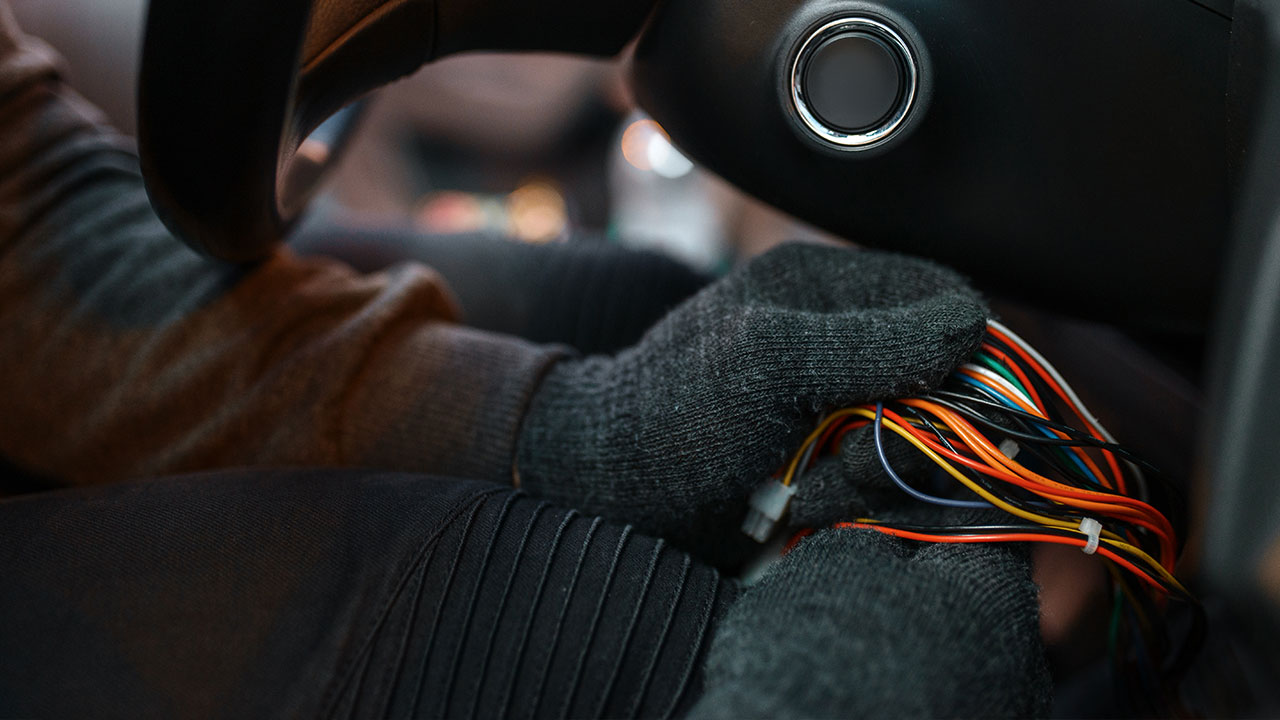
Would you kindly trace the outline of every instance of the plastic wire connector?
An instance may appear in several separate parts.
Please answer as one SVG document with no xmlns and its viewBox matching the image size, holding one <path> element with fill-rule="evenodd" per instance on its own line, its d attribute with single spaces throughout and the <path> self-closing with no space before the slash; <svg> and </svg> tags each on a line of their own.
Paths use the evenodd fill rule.
<svg viewBox="0 0 1280 720">
<path fill-rule="evenodd" d="M 1086 554 L 1093 555 L 1099 547 L 1101 533 L 1103 529 L 1102 524 L 1095 519 L 1087 517 L 1082 519 L 1079 528 L 1080 532 L 1084 534 L 1088 537 L 1087 543 L 1081 550 Z"/>
<path fill-rule="evenodd" d="M 777 523 L 786 512 L 795 490 L 795 485 L 785 485 L 778 481 L 770 479 L 764 482 L 754 490 L 749 499 L 749 509 L 742 525 L 742 532 L 760 543 L 766 542 L 772 534 Z"/>
</svg>

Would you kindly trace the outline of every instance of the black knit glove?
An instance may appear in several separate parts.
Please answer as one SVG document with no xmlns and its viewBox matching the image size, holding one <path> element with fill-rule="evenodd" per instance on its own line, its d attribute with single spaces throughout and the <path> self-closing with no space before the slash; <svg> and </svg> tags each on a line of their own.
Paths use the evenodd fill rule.
<svg viewBox="0 0 1280 720">
<path fill-rule="evenodd" d="M 1020 545 L 932 545 L 903 541 L 868 530 L 823 530 L 804 540 L 740 597 L 719 627 L 707 661 L 705 692 L 690 717 L 699 718 L 785 717 L 1036 717 L 1047 715 L 1051 685 L 1039 630 L 1037 594 L 1030 576 L 1029 552 Z"/>
<path fill-rule="evenodd" d="M 784 246 L 751 261 L 682 304 L 650 330 L 637 345 L 616 355 L 563 360 L 552 368 L 533 399 L 519 438 L 516 461 L 519 480 L 530 492 L 589 512 L 631 522 L 647 532 L 695 545 L 709 538 L 736 540 L 747 493 L 782 465 L 824 411 L 877 399 L 911 395 L 933 387 L 979 346 L 987 314 L 982 302 L 958 275 L 933 263 L 892 254 L 799 244 Z"/>
</svg>

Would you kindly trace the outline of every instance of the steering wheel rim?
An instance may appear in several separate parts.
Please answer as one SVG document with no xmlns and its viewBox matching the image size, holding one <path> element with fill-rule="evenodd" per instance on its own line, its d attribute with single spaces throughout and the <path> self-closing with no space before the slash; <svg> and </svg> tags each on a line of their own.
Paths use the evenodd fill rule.
<svg viewBox="0 0 1280 720">
<path fill-rule="evenodd" d="M 139 155 L 149 195 L 161 219 L 179 236 L 202 253 L 233 262 L 261 260 L 289 232 L 335 156 L 336 146 L 321 154 L 300 152 L 308 135 L 338 110 L 370 90 L 418 68 L 430 58 L 431 5 L 424 0 L 400 0 L 377 5 L 372 12 L 327 18 L 325 30 L 336 39 L 304 58 L 316 6 L 310 0 L 153 0 L 148 13 L 139 86 Z M 339 146 L 355 123 L 339 122 L 334 144 Z"/>
</svg>

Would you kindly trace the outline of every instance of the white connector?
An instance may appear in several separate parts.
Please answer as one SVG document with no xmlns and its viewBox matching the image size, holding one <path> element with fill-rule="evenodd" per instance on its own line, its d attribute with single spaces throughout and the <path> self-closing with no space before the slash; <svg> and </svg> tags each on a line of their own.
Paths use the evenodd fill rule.
<svg viewBox="0 0 1280 720">
<path fill-rule="evenodd" d="M 998 445 L 998 449 L 1009 459 L 1015 459 L 1021 449 L 1018 443 L 1011 438 L 1007 438 Z"/>
<path fill-rule="evenodd" d="M 758 542 L 765 543 L 773 533 L 775 526 L 786 512 L 795 490 L 795 486 L 787 486 L 776 480 L 766 481 L 756 488 L 750 496 L 748 513 L 742 525 L 742 531 Z"/>
</svg>

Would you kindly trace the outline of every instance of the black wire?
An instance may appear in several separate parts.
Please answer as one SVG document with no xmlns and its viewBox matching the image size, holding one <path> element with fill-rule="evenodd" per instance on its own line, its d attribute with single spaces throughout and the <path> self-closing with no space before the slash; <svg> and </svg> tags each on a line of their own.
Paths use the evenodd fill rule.
<svg viewBox="0 0 1280 720">
<path fill-rule="evenodd" d="M 953 453 L 960 454 L 938 427 L 933 423 L 922 413 L 914 407 L 906 405 L 900 405 L 901 412 L 913 417 L 919 421 L 937 437 L 941 444 Z"/>
<path fill-rule="evenodd" d="M 1039 460 L 1050 470 L 1056 472 L 1058 479 L 1069 485 L 1078 489 L 1092 490 L 1097 488 L 1097 484 L 1083 475 L 1079 468 L 1062 457 L 1060 447 L 1045 448 L 1034 445 L 1020 445 L 1020 450 L 1027 452 Z M 1055 453 L 1046 452 L 1050 450 Z"/>
<path fill-rule="evenodd" d="M 1053 447 L 1061 459 L 1052 461 L 1040 456 L 1066 476 L 1079 481 L 1070 484 L 1083 489 L 1097 489 L 1097 484 L 1065 455 L 1063 448 L 1076 447 L 1100 447 L 1095 439 L 1091 438 L 1092 442 L 1079 442 L 1061 438 L 1050 438 L 1011 428 L 984 416 L 976 410 L 963 406 L 962 402 L 955 402 L 929 394 L 925 399 L 951 409 L 974 423 L 1018 441 L 1027 449 L 1039 446 Z M 1011 422 L 1019 422 L 1020 418 L 1014 417 Z M 1120 447 L 1106 442 L 1107 446 Z"/>
<path fill-rule="evenodd" d="M 1078 522 L 1082 518 L 1075 514 L 1075 510 L 1069 506 L 1046 499 L 1021 487 L 1002 482 L 998 482 L 982 474 L 974 474 L 973 481 L 992 494 L 1011 504 L 1016 508 L 1069 521 Z"/>
<path fill-rule="evenodd" d="M 936 390 L 924 399 L 949 407 L 969 419 L 989 427 L 999 429 L 1003 427 L 970 407 L 967 412 L 941 401 L 945 397 L 961 402 L 969 402 L 993 409 L 1011 417 L 1024 419 L 1080 438 L 1080 445 L 1109 450 L 1148 470 L 1151 474 L 1147 476 L 1148 486 L 1154 482 L 1163 493 L 1163 498 L 1156 498 L 1148 489 L 1148 496 L 1141 499 L 1164 513 L 1174 528 L 1179 539 L 1177 548 L 1180 555 L 1184 546 L 1187 533 L 1187 501 L 1184 491 L 1175 484 L 1157 467 L 1122 445 L 1100 441 L 1075 428 L 1050 422 L 995 401 L 973 395 L 942 390 Z M 1028 444 L 1053 445 L 1068 445 L 1068 443 L 1058 443 L 1049 438 L 1032 437 L 1027 439 Z M 977 390 L 966 384 L 965 390 Z"/>
<path fill-rule="evenodd" d="M 972 408 L 962 407 L 965 401 L 974 402 L 1000 411 L 1017 418 L 1021 416 L 1031 421 L 1043 424 L 1043 420 L 1000 404 L 965 395 L 939 390 L 923 398 L 949 408 L 976 423 L 1024 442 L 1023 447 L 1030 449 L 1038 445 L 1061 446 L 1090 446 L 1110 450 L 1151 471 L 1148 481 L 1153 481 L 1163 493 L 1162 499 L 1149 494 L 1142 499 L 1165 515 L 1174 529 L 1177 539 L 1176 551 L 1180 555 L 1186 543 L 1187 518 L 1185 494 L 1156 467 L 1122 446 L 1112 443 L 1104 443 L 1091 436 L 1080 443 L 1071 443 L 1062 439 L 1057 440 L 1020 433 L 986 417 Z M 1049 463 L 1069 478 L 1082 478 L 1083 482 L 1068 483 L 1078 488 L 1104 492 L 1084 476 L 1072 462 L 1061 463 Z M 953 403 L 937 395 L 957 398 L 959 402 Z M 1073 428 L 1064 428 L 1064 432 L 1081 433 Z"/>
<path fill-rule="evenodd" d="M 1078 524 L 1087 514 L 1068 504 L 1050 500 L 1019 486 L 997 480 L 959 465 L 954 466 L 963 470 L 969 479 L 986 491 L 1019 509 Z M 1119 518 L 1106 517 L 1100 519 L 1106 529 L 1122 536 L 1131 533 L 1136 535 L 1134 544 L 1150 554 L 1158 555 L 1160 551 L 1159 538 L 1146 529 Z M 927 418 L 921 421 L 927 423 Z"/>
<path fill-rule="evenodd" d="M 1074 488 L 1121 497 L 1125 494 L 1100 487 L 1068 459 L 1051 458 L 1036 449 L 1041 445 L 1061 451 L 1063 447 L 1101 446 L 1136 460 L 1154 471 L 1158 485 L 1164 491 L 1167 503 L 1149 502 L 1168 518 L 1177 538 L 1176 552 L 1180 555 L 1185 544 L 1185 502 L 1176 489 L 1158 470 L 1121 446 L 1111 443 L 1103 443 L 1090 436 L 1085 443 L 1076 443 L 1063 439 L 1048 438 L 1018 431 L 985 416 L 973 408 L 964 406 L 964 402 L 971 401 L 1009 413 L 1009 422 L 1019 422 L 1024 416 L 1030 421 L 1043 422 L 1040 418 L 976 398 L 943 391 L 936 391 L 922 399 L 939 404 L 988 429 L 1019 441 L 1022 448 L 1031 452 L 1057 471 L 1061 479 Z M 1126 523 L 1126 527 L 1145 539 L 1154 541 L 1154 536 L 1137 526 Z M 1145 550 L 1158 548 L 1157 540 L 1155 545 L 1140 541 Z M 940 394 L 958 397 L 956 402 L 936 396 Z M 999 495 L 1006 495 L 1002 490 L 992 490 Z M 1080 433 L 1073 428 L 1067 428 L 1071 432 Z"/>
<path fill-rule="evenodd" d="M 955 465 L 975 484 L 1019 509 L 1039 513 L 1075 523 L 1085 515 L 1068 504 L 1051 501 L 1024 488 L 1004 482 L 998 482 L 962 465 Z M 1106 518 L 1108 529 L 1118 534 L 1135 533 L 1136 544 L 1149 553 L 1159 553 L 1159 540 L 1144 528 L 1117 518 Z M 1026 450 L 1042 458 L 1068 480 L 1068 484 L 1079 489 L 1094 490 L 1098 486 L 1082 475 L 1074 464 L 1067 462 L 1059 462 L 1044 456 L 1041 449 L 1031 446 L 1021 446 Z M 903 414 L 912 416 L 922 425 L 931 430 L 944 446 L 956 453 L 955 447 L 942 435 L 941 430 L 922 413 L 910 406 L 902 405 L 898 408 Z"/>
<path fill-rule="evenodd" d="M 1124 446 L 1114 443 L 1099 440 L 1086 432 L 1070 426 L 1045 420 L 1037 416 L 1009 407 L 1002 403 L 984 398 L 939 389 L 923 398 L 941 404 L 964 414 L 971 419 L 976 419 L 989 427 L 1002 427 L 971 408 L 960 409 L 945 400 L 975 403 L 1013 417 L 1070 435 L 1072 439 L 1054 438 L 1028 433 L 1025 439 L 1029 442 L 1045 445 L 1056 445 L 1072 447 L 1093 447 L 1111 451 L 1156 473 L 1161 473 L 1159 469 Z"/>
<path fill-rule="evenodd" d="M 1033 446 L 1022 446 L 1027 450 L 1031 451 L 1047 463 L 1052 468 L 1072 479 L 1079 478 L 1079 482 L 1069 482 L 1071 487 L 1087 489 L 1095 486 L 1082 472 L 1064 456 L 1061 462 L 1049 459 L 1040 452 Z M 951 451 L 958 455 L 963 455 L 943 437 L 940 429 L 922 413 L 909 405 L 900 405 L 900 413 L 909 414 L 918 420 L 928 428 L 933 430 L 933 434 Z M 990 484 L 981 480 L 982 475 L 962 465 L 956 465 L 959 469 L 964 471 L 966 477 L 982 482 L 983 486 L 998 495 L 1002 495 L 1002 489 L 993 488 Z M 1028 501 L 1036 501 L 1040 498 L 1032 493 L 1023 491 Z"/>
<path fill-rule="evenodd" d="M 994 393 L 966 383 L 961 391 L 950 391 L 943 389 L 935 390 L 931 395 L 948 398 L 955 401 L 978 404 L 988 408 L 997 410 L 1004 414 L 1065 433 L 1084 442 L 1101 442 L 1087 433 L 1071 426 L 1047 420 L 1036 415 L 1014 408 L 999 400 L 999 396 Z M 977 394 L 980 390 L 984 395 Z"/>
</svg>

